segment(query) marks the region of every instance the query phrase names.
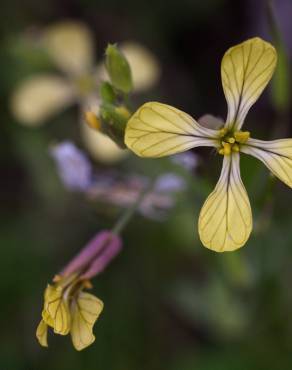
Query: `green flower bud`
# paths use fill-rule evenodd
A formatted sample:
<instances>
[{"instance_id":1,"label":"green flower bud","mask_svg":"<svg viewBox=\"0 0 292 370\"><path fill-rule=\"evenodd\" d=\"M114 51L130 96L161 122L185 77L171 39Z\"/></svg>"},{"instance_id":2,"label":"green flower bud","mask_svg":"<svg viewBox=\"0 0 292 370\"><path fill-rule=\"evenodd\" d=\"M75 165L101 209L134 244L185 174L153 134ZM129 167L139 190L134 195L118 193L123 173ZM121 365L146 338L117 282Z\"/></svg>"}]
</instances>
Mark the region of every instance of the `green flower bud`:
<instances>
[{"instance_id":1,"label":"green flower bud","mask_svg":"<svg viewBox=\"0 0 292 370\"><path fill-rule=\"evenodd\" d=\"M125 148L124 139L125 129L129 118L131 114L126 107L122 106L117 106L107 103L101 105L100 110L100 114L102 119L103 125L103 131L115 141L121 148Z\"/></svg>"},{"instance_id":2,"label":"green flower bud","mask_svg":"<svg viewBox=\"0 0 292 370\"><path fill-rule=\"evenodd\" d=\"M113 85L116 89L121 91L127 94L132 90L133 86L131 70L128 61L118 48L114 45L109 44L106 50L106 60L105 65L111 81Z\"/></svg>"},{"instance_id":3,"label":"green flower bud","mask_svg":"<svg viewBox=\"0 0 292 370\"><path fill-rule=\"evenodd\" d=\"M109 82L102 82L99 90L100 92L100 96L103 102L110 103L114 103L116 100L116 95L112 86Z\"/></svg>"}]
</instances>

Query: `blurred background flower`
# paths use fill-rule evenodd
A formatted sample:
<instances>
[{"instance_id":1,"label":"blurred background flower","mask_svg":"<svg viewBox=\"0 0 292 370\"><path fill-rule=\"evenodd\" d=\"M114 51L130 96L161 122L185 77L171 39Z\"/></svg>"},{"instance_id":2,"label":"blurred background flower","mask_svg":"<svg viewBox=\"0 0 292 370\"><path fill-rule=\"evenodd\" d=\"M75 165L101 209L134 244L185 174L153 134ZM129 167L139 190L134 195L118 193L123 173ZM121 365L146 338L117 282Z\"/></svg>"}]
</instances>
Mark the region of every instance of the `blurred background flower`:
<instances>
[{"instance_id":1,"label":"blurred background flower","mask_svg":"<svg viewBox=\"0 0 292 370\"><path fill-rule=\"evenodd\" d=\"M99 101L98 90L101 81L107 79L107 74L102 61L99 65L94 66L94 46L93 35L85 24L70 20L59 22L46 28L40 35L40 45L46 52L58 70L63 73L63 77L56 74L43 74L32 76L24 80L16 89L12 97L11 108L18 121L28 126L38 126L48 121L51 117L74 103L79 103L81 110L81 132L84 142L92 156L101 162L112 163L124 157L126 152L118 147L112 140L101 133L88 128L83 119L83 112L89 110L99 114ZM158 62L152 53L143 46L135 42L129 42L119 44L121 50L129 61L132 72L135 92L140 92L151 88L158 80L160 73Z\"/></svg>"},{"instance_id":2,"label":"blurred background flower","mask_svg":"<svg viewBox=\"0 0 292 370\"><path fill-rule=\"evenodd\" d=\"M124 208L129 208L134 204L139 195L151 180L149 177L130 173L126 174L122 174L117 171L100 169L94 172L91 163L84 153L80 150L71 142L66 141L52 147L50 151L51 155L55 161L59 176L65 188L71 191L76 191L83 192L86 197L92 202L96 202L100 203L104 206L114 206ZM175 206L176 195L184 191L186 187L186 183L183 177L173 173L168 173L158 176L153 185L151 190L145 197L137 210L143 215L154 220L161 221L165 219L168 213Z\"/></svg>"},{"instance_id":3,"label":"blurred background flower","mask_svg":"<svg viewBox=\"0 0 292 370\"><path fill-rule=\"evenodd\" d=\"M54 146L50 151L52 156L55 160L57 167L59 175L65 187L71 190L87 190L93 182L92 169L90 163L85 154L76 147L73 143L67 141L60 144Z\"/></svg>"}]
</instances>

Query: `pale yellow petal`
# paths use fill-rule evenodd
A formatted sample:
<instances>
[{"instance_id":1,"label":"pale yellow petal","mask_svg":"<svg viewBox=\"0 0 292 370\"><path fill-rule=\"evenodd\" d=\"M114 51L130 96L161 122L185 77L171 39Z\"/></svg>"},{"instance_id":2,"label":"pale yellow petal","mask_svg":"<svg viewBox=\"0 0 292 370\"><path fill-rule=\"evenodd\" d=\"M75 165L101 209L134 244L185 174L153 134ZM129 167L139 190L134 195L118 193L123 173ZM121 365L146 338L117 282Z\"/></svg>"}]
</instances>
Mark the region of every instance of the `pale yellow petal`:
<instances>
[{"instance_id":1,"label":"pale yellow petal","mask_svg":"<svg viewBox=\"0 0 292 370\"><path fill-rule=\"evenodd\" d=\"M63 296L63 292L61 287L57 287L49 285L46 290L45 295L45 301L43 315L43 319L48 325L53 326L54 332L58 334L64 335L68 334L70 330L71 318L67 300Z\"/></svg>"},{"instance_id":2,"label":"pale yellow petal","mask_svg":"<svg viewBox=\"0 0 292 370\"><path fill-rule=\"evenodd\" d=\"M228 114L226 122L226 127L232 128L233 126L237 131L241 128L246 115L251 107L256 101L272 77L277 61L277 53L273 46L269 43L257 37L246 41L229 49L225 54L222 60L221 69L221 74L223 87L228 106Z\"/></svg>"},{"instance_id":3,"label":"pale yellow petal","mask_svg":"<svg viewBox=\"0 0 292 370\"><path fill-rule=\"evenodd\" d=\"M233 153L232 155L224 157L223 166L220 178L214 190L209 196L205 202L200 213L199 220L199 233L202 243L208 248L217 252L232 251L242 247L248 239L252 229L252 214L248 196L240 177L239 158L239 153Z\"/></svg>"},{"instance_id":4,"label":"pale yellow petal","mask_svg":"<svg viewBox=\"0 0 292 370\"><path fill-rule=\"evenodd\" d=\"M11 110L19 122L28 126L38 126L42 124L52 116L68 107L74 100L74 92L71 86L63 79L54 75L38 75L40 76L35 76L28 79L18 86L12 97L11 104Z\"/></svg>"},{"instance_id":5,"label":"pale yellow petal","mask_svg":"<svg viewBox=\"0 0 292 370\"><path fill-rule=\"evenodd\" d=\"M85 292L80 292L77 301L74 302L72 308L72 322L71 333L72 341L74 346L77 350L81 350L85 348L94 342L95 338L92 331L95 323L103 309L103 302L93 295Z\"/></svg>"},{"instance_id":6,"label":"pale yellow petal","mask_svg":"<svg viewBox=\"0 0 292 370\"><path fill-rule=\"evenodd\" d=\"M53 319L48 312L44 309L42 312L42 318L45 323L49 326L53 328L54 328L54 321Z\"/></svg>"},{"instance_id":7,"label":"pale yellow petal","mask_svg":"<svg viewBox=\"0 0 292 370\"><path fill-rule=\"evenodd\" d=\"M264 141L250 138L246 145L242 145L241 151L247 154L249 154L257 158L263 162L273 174L290 187L292 187L292 139L284 139L269 141Z\"/></svg>"},{"instance_id":8,"label":"pale yellow petal","mask_svg":"<svg viewBox=\"0 0 292 370\"><path fill-rule=\"evenodd\" d=\"M44 34L44 40L43 38L44 45L55 64L67 74L79 75L90 72L90 70L93 65L93 37L86 25L78 22L70 21L64 21L48 27L48 28Z\"/></svg>"},{"instance_id":9,"label":"pale yellow petal","mask_svg":"<svg viewBox=\"0 0 292 370\"><path fill-rule=\"evenodd\" d=\"M182 152L195 147L202 146L217 146L218 131L205 128L199 125L191 116L171 106L155 102L148 102L138 109L128 121L125 134L125 144L137 155L143 157L160 157Z\"/></svg>"},{"instance_id":10,"label":"pale yellow petal","mask_svg":"<svg viewBox=\"0 0 292 370\"><path fill-rule=\"evenodd\" d=\"M107 164L112 164L117 162L123 159L129 152L118 147L118 146L112 139L98 131L95 130L89 127L85 122L81 122L81 134L85 145L87 149L93 158L100 162Z\"/></svg>"},{"instance_id":11,"label":"pale yellow petal","mask_svg":"<svg viewBox=\"0 0 292 370\"><path fill-rule=\"evenodd\" d=\"M41 346L46 347L48 347L47 336L48 327L46 323L42 320L41 320L37 328L36 335L37 338Z\"/></svg>"}]
</instances>

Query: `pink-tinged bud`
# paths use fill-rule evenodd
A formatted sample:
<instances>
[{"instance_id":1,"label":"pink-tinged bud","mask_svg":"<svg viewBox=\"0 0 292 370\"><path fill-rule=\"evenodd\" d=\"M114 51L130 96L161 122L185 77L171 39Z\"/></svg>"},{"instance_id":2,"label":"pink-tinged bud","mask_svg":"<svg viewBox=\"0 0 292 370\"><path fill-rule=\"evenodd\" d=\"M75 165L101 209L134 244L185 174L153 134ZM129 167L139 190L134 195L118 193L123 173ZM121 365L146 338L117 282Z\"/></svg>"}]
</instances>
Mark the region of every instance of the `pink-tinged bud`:
<instances>
[{"instance_id":1,"label":"pink-tinged bud","mask_svg":"<svg viewBox=\"0 0 292 370\"><path fill-rule=\"evenodd\" d=\"M77 273L77 274L86 275L87 279L87 272L93 268L91 267L100 257L103 265L97 271L101 272L115 255L117 254L121 247L121 240L118 236L113 234L109 231L105 230L105 231L98 232L96 236L92 239L90 241L67 265L60 273L61 276L66 276ZM90 273L90 277L92 277L98 273Z\"/></svg>"},{"instance_id":2,"label":"pink-tinged bud","mask_svg":"<svg viewBox=\"0 0 292 370\"><path fill-rule=\"evenodd\" d=\"M80 278L83 279L90 279L95 276L102 272L113 259L114 259L121 249L122 245L122 242L120 238L116 235L112 234L101 254L97 256L97 258L92 262L87 270L82 274Z\"/></svg>"}]
</instances>

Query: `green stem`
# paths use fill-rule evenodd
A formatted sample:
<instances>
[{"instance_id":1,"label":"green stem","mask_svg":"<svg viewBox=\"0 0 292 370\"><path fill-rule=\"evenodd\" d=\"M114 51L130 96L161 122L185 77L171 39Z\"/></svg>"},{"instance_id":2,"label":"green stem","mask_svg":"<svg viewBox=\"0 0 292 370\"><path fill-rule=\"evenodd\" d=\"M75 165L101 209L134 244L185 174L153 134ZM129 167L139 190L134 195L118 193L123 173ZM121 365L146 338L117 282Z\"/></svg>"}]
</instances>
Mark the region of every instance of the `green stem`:
<instances>
[{"instance_id":1,"label":"green stem","mask_svg":"<svg viewBox=\"0 0 292 370\"><path fill-rule=\"evenodd\" d=\"M154 182L154 180L151 180L141 191L138 196L136 200L121 216L117 221L113 227L111 231L115 234L117 235L121 233L121 232L125 227L131 219L142 202L147 194L152 190Z\"/></svg>"}]
</instances>

